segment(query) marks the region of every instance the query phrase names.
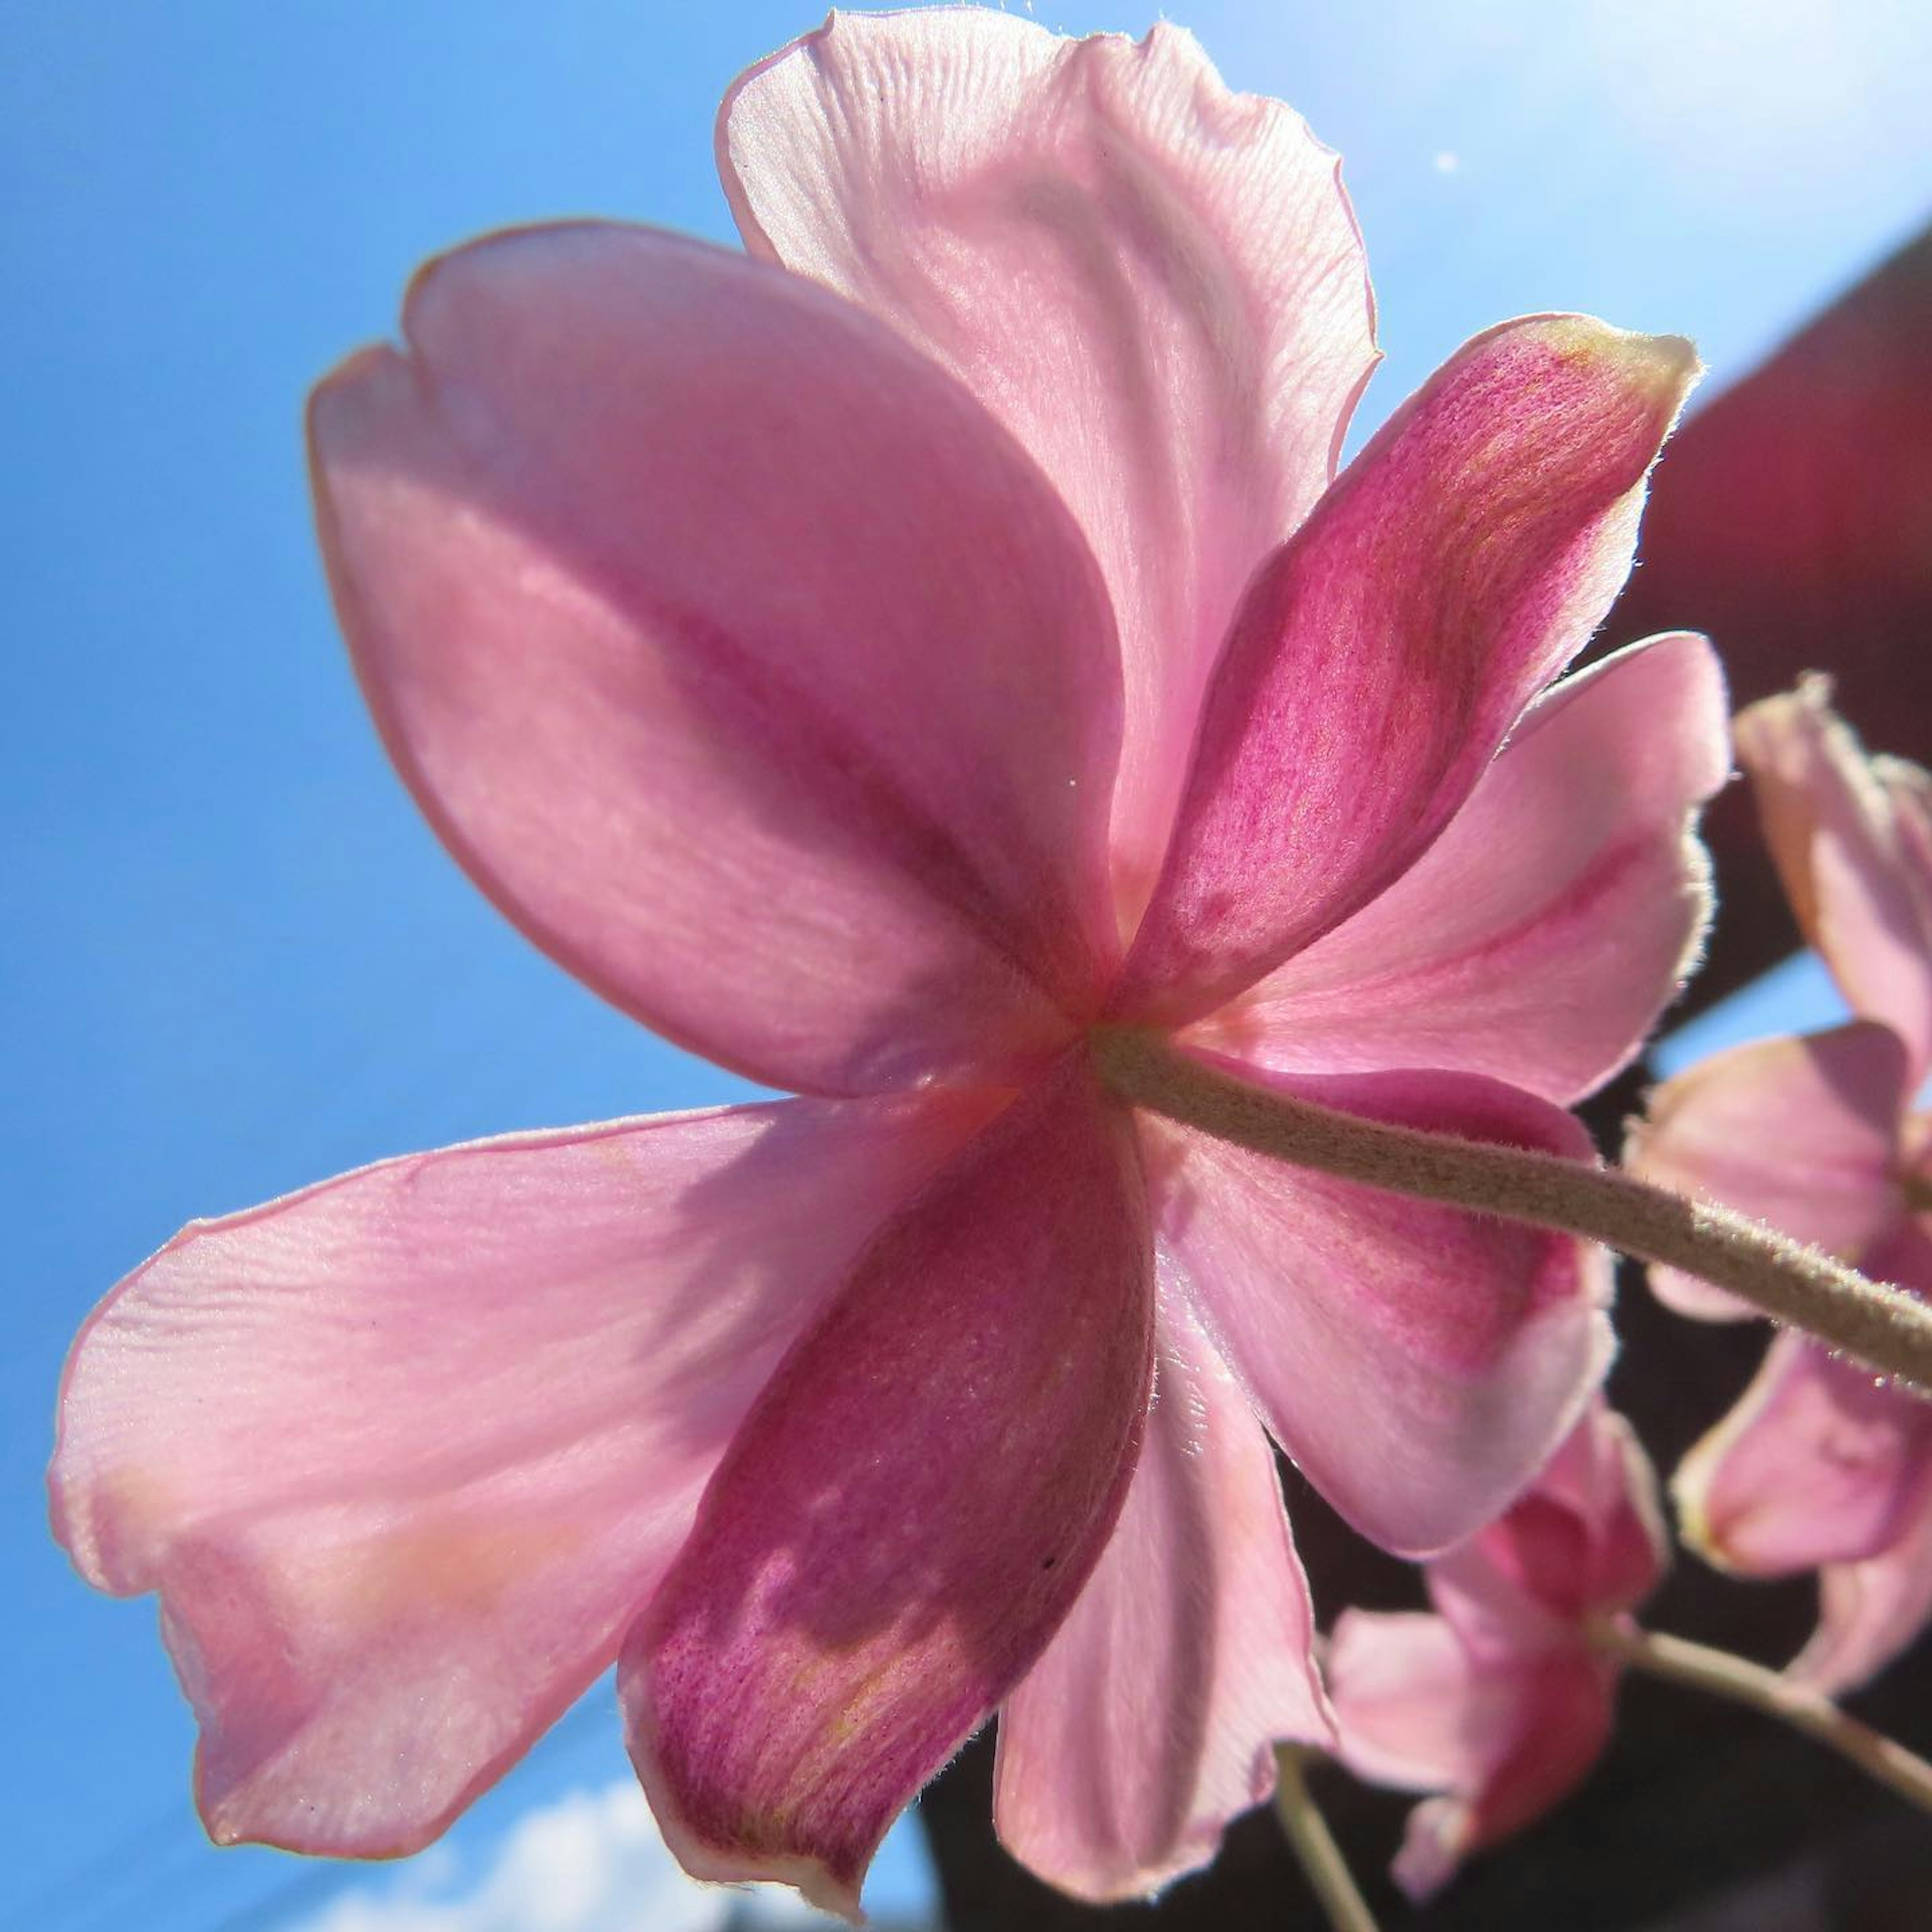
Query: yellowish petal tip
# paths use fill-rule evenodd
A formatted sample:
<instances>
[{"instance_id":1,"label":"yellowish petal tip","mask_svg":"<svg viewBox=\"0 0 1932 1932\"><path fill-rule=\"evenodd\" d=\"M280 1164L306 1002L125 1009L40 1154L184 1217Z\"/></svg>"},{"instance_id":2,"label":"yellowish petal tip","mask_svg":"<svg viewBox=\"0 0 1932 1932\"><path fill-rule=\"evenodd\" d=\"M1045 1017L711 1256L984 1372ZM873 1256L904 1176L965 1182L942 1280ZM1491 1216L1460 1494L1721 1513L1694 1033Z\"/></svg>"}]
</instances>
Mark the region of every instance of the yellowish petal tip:
<instances>
[{"instance_id":1,"label":"yellowish petal tip","mask_svg":"<svg viewBox=\"0 0 1932 1932\"><path fill-rule=\"evenodd\" d=\"M1654 335L1620 329L1585 315L1551 316L1543 326L1544 340L1566 359L1615 364L1633 388L1652 394L1660 401L1673 404L1680 400L1704 371L1694 344L1688 338L1673 334Z\"/></svg>"}]
</instances>

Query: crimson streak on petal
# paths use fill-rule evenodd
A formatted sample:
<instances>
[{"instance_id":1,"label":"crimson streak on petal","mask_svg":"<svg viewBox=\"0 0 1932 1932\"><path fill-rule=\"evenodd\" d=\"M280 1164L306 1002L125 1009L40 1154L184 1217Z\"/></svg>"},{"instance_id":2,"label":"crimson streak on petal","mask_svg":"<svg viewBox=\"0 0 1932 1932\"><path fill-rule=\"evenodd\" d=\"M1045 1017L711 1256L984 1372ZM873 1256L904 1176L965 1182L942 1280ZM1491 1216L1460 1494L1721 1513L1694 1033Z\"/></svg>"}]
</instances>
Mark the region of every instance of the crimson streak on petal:
<instances>
[{"instance_id":1,"label":"crimson streak on petal","mask_svg":"<svg viewBox=\"0 0 1932 1932\"><path fill-rule=\"evenodd\" d=\"M789 1355L734 1442L680 1559L626 1643L620 1678L639 1772L672 1848L700 1876L784 1879L820 1905L855 1915L860 1880L886 1826L1039 1656L1101 1555L1131 1477L1151 1382L1152 1243L1130 1127L1099 1096L1084 1059L1071 1058L991 1126L880 1233L835 1302Z\"/></svg>"}]
</instances>

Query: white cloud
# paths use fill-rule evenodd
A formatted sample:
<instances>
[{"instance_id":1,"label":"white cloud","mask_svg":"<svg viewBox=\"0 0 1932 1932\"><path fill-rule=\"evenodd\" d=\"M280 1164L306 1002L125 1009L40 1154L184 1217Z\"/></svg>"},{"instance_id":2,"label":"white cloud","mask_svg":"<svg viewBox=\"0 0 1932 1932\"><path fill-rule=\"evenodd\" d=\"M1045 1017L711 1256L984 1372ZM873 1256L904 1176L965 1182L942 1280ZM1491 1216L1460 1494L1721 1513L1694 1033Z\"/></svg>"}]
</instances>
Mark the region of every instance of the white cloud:
<instances>
[{"instance_id":1,"label":"white cloud","mask_svg":"<svg viewBox=\"0 0 1932 1932\"><path fill-rule=\"evenodd\" d=\"M746 1892L701 1886L686 1877L663 1846L635 1781L626 1778L601 1790L581 1790L525 1815L501 1840L488 1868L478 1874L452 1854L418 1860L386 1886L362 1886L344 1892L298 1932L718 1932L748 1904ZM794 1894L759 1890L748 1922L762 1928L829 1928L837 1923L796 1902Z\"/></svg>"}]
</instances>

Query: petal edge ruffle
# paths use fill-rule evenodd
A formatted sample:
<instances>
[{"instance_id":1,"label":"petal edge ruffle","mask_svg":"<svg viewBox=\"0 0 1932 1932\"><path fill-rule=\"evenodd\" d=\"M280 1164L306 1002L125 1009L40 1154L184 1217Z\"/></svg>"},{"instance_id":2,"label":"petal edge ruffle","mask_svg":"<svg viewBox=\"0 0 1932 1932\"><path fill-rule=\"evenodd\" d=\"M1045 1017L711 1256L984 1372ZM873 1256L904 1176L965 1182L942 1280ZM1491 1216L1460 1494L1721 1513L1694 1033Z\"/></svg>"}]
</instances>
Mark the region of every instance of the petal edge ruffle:
<instances>
[{"instance_id":1,"label":"petal edge ruffle","mask_svg":"<svg viewBox=\"0 0 1932 1932\"><path fill-rule=\"evenodd\" d=\"M1091 1009L1118 945L1107 881L1105 821L1119 746L1120 664L1104 587L1082 535L1030 460L962 388L868 316L810 283L727 250L654 231L584 223L494 236L441 259L417 278L405 310L407 352L365 351L318 388L310 413L319 526L342 625L385 742L439 835L500 908L569 970L644 1023L758 1080L801 1091L858 1093L1045 1066Z\"/></svg>"},{"instance_id":2,"label":"petal edge ruffle","mask_svg":"<svg viewBox=\"0 0 1932 1932\"><path fill-rule=\"evenodd\" d=\"M765 1379L854 1250L1000 1102L998 1095L956 1094L852 1102L796 1102L491 1141L379 1164L226 1220L195 1224L128 1279L92 1317L70 1358L50 1482L55 1529L90 1582L121 1594L160 1591L165 1634L202 1727L196 1794L211 1835L338 1856L392 1856L419 1847L512 1762L614 1656L623 1629L677 1552L717 1459Z\"/></svg>"},{"instance_id":3,"label":"petal edge ruffle","mask_svg":"<svg viewBox=\"0 0 1932 1932\"><path fill-rule=\"evenodd\" d=\"M1131 926L1157 872L1181 787L1200 696L1248 577L1328 486L1352 407L1376 359L1366 262L1336 159L1282 104L1229 92L1188 32L1162 22L1138 44L1114 34L1068 40L1012 14L962 8L873 15L842 14L743 76L726 98L717 128L719 172L748 248L822 280L873 311L965 382L1029 451L1072 508L1102 568L1119 621L1126 678L1125 740L1112 833L1121 912Z\"/></svg>"}]
</instances>

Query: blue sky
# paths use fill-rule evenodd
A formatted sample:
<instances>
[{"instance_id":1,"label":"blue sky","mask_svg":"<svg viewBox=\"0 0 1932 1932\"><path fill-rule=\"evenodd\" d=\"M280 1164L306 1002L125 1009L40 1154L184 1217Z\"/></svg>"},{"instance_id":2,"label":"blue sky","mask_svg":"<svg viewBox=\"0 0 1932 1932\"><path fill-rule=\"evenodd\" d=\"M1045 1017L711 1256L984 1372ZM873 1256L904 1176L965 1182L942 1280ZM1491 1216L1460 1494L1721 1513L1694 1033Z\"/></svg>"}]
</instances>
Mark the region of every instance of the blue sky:
<instances>
[{"instance_id":1,"label":"blue sky","mask_svg":"<svg viewBox=\"0 0 1932 1932\"><path fill-rule=\"evenodd\" d=\"M328 1905L338 1878L264 1852L213 1853L196 1836L184 1796L191 1731L154 1637L152 1607L97 1599L46 1539L41 1486L53 1388L68 1338L98 1295L178 1226L382 1155L500 1130L709 1102L742 1090L608 1012L516 938L443 858L383 763L335 639L312 548L297 428L307 386L350 348L390 330L403 280L421 256L486 226L592 212L727 236L710 156L712 108L730 75L816 17L765 0L395 2L392 0L17 0L0 11L0 248L10 292L0 383L4 649L14 723L0 782L7 1087L0 1175L11 1238L9 1346L0 1354L0 1531L8 1590L0 1772L0 1920L50 1932L120 1922L133 1896L153 1928L298 1924ZM1208 0L1175 5L1236 86L1291 99L1343 154L1376 270L1388 356L1364 419L1375 421L1463 337L1507 314L1564 307L1698 337L1719 386L1932 213L1932 144L1922 112L1932 16L1917 0L1611 0L1334 8ZM478 1862L523 1808L621 1775L615 1716L585 1715L490 1804L467 1840ZM1082 3L1039 7L1051 26L1144 28L1146 16Z\"/></svg>"}]
</instances>

